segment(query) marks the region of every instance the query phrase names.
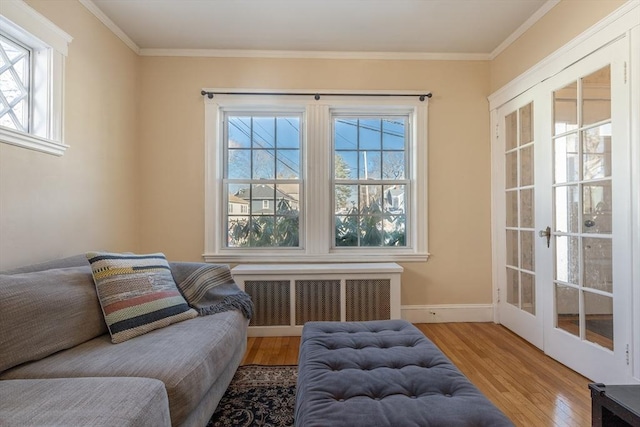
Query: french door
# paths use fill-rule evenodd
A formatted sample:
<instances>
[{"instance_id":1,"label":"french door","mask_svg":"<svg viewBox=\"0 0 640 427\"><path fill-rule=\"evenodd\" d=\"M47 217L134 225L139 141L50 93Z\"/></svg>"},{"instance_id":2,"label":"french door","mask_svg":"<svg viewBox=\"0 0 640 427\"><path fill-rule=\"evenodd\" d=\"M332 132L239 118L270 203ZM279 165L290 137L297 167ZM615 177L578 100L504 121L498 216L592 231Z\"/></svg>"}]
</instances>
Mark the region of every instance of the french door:
<instances>
[{"instance_id":1,"label":"french door","mask_svg":"<svg viewBox=\"0 0 640 427\"><path fill-rule=\"evenodd\" d=\"M595 52L521 95L498 109L499 147L503 154L504 178L496 197L504 214L496 236L499 244L497 278L499 293L498 313L500 322L543 350L549 355L594 381L609 383L631 381L629 354L631 341L631 268L631 176L628 122L629 88L626 81L625 52L628 40L621 39Z\"/></svg>"}]
</instances>

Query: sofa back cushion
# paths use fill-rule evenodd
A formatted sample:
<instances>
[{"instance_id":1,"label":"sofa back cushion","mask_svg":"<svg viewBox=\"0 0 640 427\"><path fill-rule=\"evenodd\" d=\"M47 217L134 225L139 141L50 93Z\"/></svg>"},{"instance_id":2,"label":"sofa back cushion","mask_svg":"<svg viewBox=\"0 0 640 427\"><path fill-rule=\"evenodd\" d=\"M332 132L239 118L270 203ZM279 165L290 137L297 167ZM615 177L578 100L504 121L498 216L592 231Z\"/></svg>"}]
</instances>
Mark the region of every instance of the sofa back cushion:
<instances>
[{"instance_id":1,"label":"sofa back cushion","mask_svg":"<svg viewBox=\"0 0 640 427\"><path fill-rule=\"evenodd\" d=\"M16 274L0 274L0 372L22 363L43 358L55 352L75 346L108 332L97 297L90 267L86 265L81 267L71 267Z\"/></svg>"}]
</instances>

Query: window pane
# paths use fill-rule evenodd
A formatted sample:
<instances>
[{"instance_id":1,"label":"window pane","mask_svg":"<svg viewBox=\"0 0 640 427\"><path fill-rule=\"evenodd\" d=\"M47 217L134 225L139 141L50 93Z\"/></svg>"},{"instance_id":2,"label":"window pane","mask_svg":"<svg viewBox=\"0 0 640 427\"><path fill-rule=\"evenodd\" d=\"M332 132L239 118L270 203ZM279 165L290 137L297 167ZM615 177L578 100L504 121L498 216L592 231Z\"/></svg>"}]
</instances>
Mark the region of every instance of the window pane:
<instances>
[{"instance_id":1,"label":"window pane","mask_svg":"<svg viewBox=\"0 0 640 427\"><path fill-rule=\"evenodd\" d=\"M275 150L253 150L252 179L271 179L275 178Z\"/></svg>"},{"instance_id":2,"label":"window pane","mask_svg":"<svg viewBox=\"0 0 640 427\"><path fill-rule=\"evenodd\" d=\"M252 136L253 148L275 148L275 118L271 117L256 117L253 119Z\"/></svg>"},{"instance_id":3,"label":"window pane","mask_svg":"<svg viewBox=\"0 0 640 427\"><path fill-rule=\"evenodd\" d=\"M556 135L573 130L577 129L577 81L567 86L554 92L554 134Z\"/></svg>"},{"instance_id":4,"label":"window pane","mask_svg":"<svg viewBox=\"0 0 640 427\"><path fill-rule=\"evenodd\" d=\"M335 185L335 215L346 214L350 213L350 212L355 209L357 213L358 205L358 185Z\"/></svg>"},{"instance_id":5,"label":"window pane","mask_svg":"<svg viewBox=\"0 0 640 427\"><path fill-rule=\"evenodd\" d=\"M532 106L534 104L530 103L520 109L520 145L523 145L533 141L534 137L532 123L533 125L533 111Z\"/></svg>"},{"instance_id":6,"label":"window pane","mask_svg":"<svg viewBox=\"0 0 640 427\"><path fill-rule=\"evenodd\" d=\"M556 236L556 240L555 244L556 250L556 280L571 284L578 285L579 259L579 240L577 237L561 236Z\"/></svg>"},{"instance_id":7,"label":"window pane","mask_svg":"<svg viewBox=\"0 0 640 427\"><path fill-rule=\"evenodd\" d=\"M358 215L350 215L346 216L342 215L337 215L335 223L335 242L336 246L358 246Z\"/></svg>"},{"instance_id":8,"label":"window pane","mask_svg":"<svg viewBox=\"0 0 640 427\"><path fill-rule=\"evenodd\" d=\"M361 217L360 222L360 246L383 246L382 220L382 217L379 215L366 215Z\"/></svg>"},{"instance_id":9,"label":"window pane","mask_svg":"<svg viewBox=\"0 0 640 427\"><path fill-rule=\"evenodd\" d=\"M394 185L392 186L384 186L384 209L385 213L400 214L400 213L405 214L405 185Z\"/></svg>"},{"instance_id":10,"label":"window pane","mask_svg":"<svg viewBox=\"0 0 640 427\"><path fill-rule=\"evenodd\" d=\"M558 138L554 140L555 161L554 167L555 183L573 182L578 180L579 169L578 148L578 137L575 132L564 137Z\"/></svg>"},{"instance_id":11,"label":"window pane","mask_svg":"<svg viewBox=\"0 0 640 427\"><path fill-rule=\"evenodd\" d=\"M399 179L405 179L405 159L404 152L390 151L382 151L383 165L383 169L382 171L383 175L382 179L390 179L394 180Z\"/></svg>"},{"instance_id":12,"label":"window pane","mask_svg":"<svg viewBox=\"0 0 640 427\"><path fill-rule=\"evenodd\" d=\"M580 336L579 315L579 291L574 288L562 285L556 284L555 294L556 300L556 327L564 330L576 336Z\"/></svg>"},{"instance_id":13,"label":"window pane","mask_svg":"<svg viewBox=\"0 0 640 427\"><path fill-rule=\"evenodd\" d=\"M358 151L336 151L335 155L334 166L334 175L336 179L357 179L358 163Z\"/></svg>"},{"instance_id":14,"label":"window pane","mask_svg":"<svg viewBox=\"0 0 640 427\"><path fill-rule=\"evenodd\" d=\"M583 186L583 232L588 233L612 233L612 213L611 209L612 203L612 196L611 181L606 181L599 183L595 183Z\"/></svg>"},{"instance_id":15,"label":"window pane","mask_svg":"<svg viewBox=\"0 0 640 427\"><path fill-rule=\"evenodd\" d=\"M228 152L228 156L227 177L230 179L251 179L251 150L239 149L230 149Z\"/></svg>"},{"instance_id":16,"label":"window pane","mask_svg":"<svg viewBox=\"0 0 640 427\"><path fill-rule=\"evenodd\" d=\"M300 162L300 150L283 149L277 151L276 175L278 179L297 179L300 175L300 170L299 166Z\"/></svg>"},{"instance_id":17,"label":"window pane","mask_svg":"<svg viewBox=\"0 0 640 427\"><path fill-rule=\"evenodd\" d=\"M358 147L357 143L358 139L358 123L357 119L351 119L342 118L334 120L334 128L335 132L334 143L336 150L356 150Z\"/></svg>"},{"instance_id":18,"label":"window pane","mask_svg":"<svg viewBox=\"0 0 640 427\"><path fill-rule=\"evenodd\" d=\"M518 231L514 230L506 230L506 264L515 267L520 267L518 262L519 258L518 247Z\"/></svg>"},{"instance_id":19,"label":"window pane","mask_svg":"<svg viewBox=\"0 0 640 427\"><path fill-rule=\"evenodd\" d=\"M399 119L387 120L382 120L383 130L383 150L405 150L405 135L406 119L398 118Z\"/></svg>"},{"instance_id":20,"label":"window pane","mask_svg":"<svg viewBox=\"0 0 640 427\"><path fill-rule=\"evenodd\" d=\"M251 148L251 117L231 117L227 119L228 127L228 141L227 143L229 148Z\"/></svg>"},{"instance_id":21,"label":"window pane","mask_svg":"<svg viewBox=\"0 0 640 427\"><path fill-rule=\"evenodd\" d=\"M299 117L279 117L276 119L277 145L277 149L285 148L300 149L300 121Z\"/></svg>"},{"instance_id":22,"label":"window pane","mask_svg":"<svg viewBox=\"0 0 640 427\"><path fill-rule=\"evenodd\" d=\"M534 146L530 144L530 146L520 149L520 160L521 164L520 173L520 185L525 186L534 185Z\"/></svg>"},{"instance_id":23,"label":"window pane","mask_svg":"<svg viewBox=\"0 0 640 427\"><path fill-rule=\"evenodd\" d=\"M583 125L587 125L603 121L611 118L611 83L610 66L607 66L582 79L582 98L583 102L582 119Z\"/></svg>"},{"instance_id":24,"label":"window pane","mask_svg":"<svg viewBox=\"0 0 640 427\"><path fill-rule=\"evenodd\" d=\"M612 240L600 238L583 238L584 286L612 293L613 289L612 256Z\"/></svg>"},{"instance_id":25,"label":"window pane","mask_svg":"<svg viewBox=\"0 0 640 427\"><path fill-rule=\"evenodd\" d=\"M517 186L517 150L506 154L505 175L505 188L508 189L513 188Z\"/></svg>"},{"instance_id":26,"label":"window pane","mask_svg":"<svg viewBox=\"0 0 640 427\"><path fill-rule=\"evenodd\" d=\"M381 152L377 151L360 151L359 170L359 179L362 180L381 179Z\"/></svg>"},{"instance_id":27,"label":"window pane","mask_svg":"<svg viewBox=\"0 0 640 427\"><path fill-rule=\"evenodd\" d=\"M518 120L517 112L514 112L505 117L505 140L506 138L505 148L507 151L512 149L517 146L517 118Z\"/></svg>"},{"instance_id":28,"label":"window pane","mask_svg":"<svg viewBox=\"0 0 640 427\"><path fill-rule=\"evenodd\" d=\"M521 271L521 309L535 315L535 276Z\"/></svg>"},{"instance_id":29,"label":"window pane","mask_svg":"<svg viewBox=\"0 0 640 427\"><path fill-rule=\"evenodd\" d=\"M359 122L359 149L362 150L372 149L377 150L381 150L382 122L380 119L361 119Z\"/></svg>"},{"instance_id":30,"label":"window pane","mask_svg":"<svg viewBox=\"0 0 640 427\"><path fill-rule=\"evenodd\" d=\"M572 185L568 186L562 186L554 188L555 194L555 202L556 206L555 215L555 227L557 231L567 233L567 232L576 233L578 232L579 213L579 194L578 185Z\"/></svg>"},{"instance_id":31,"label":"window pane","mask_svg":"<svg viewBox=\"0 0 640 427\"><path fill-rule=\"evenodd\" d=\"M360 201L359 205L360 213L363 215L380 214L382 211L382 186L378 185L360 185Z\"/></svg>"},{"instance_id":32,"label":"window pane","mask_svg":"<svg viewBox=\"0 0 640 427\"><path fill-rule=\"evenodd\" d=\"M527 228L534 228L534 189L526 189L524 190L520 190L520 227Z\"/></svg>"},{"instance_id":33,"label":"window pane","mask_svg":"<svg viewBox=\"0 0 640 427\"><path fill-rule=\"evenodd\" d=\"M406 219L406 215L386 215L383 222L384 232L384 246L406 246L406 234L405 229Z\"/></svg>"},{"instance_id":34,"label":"window pane","mask_svg":"<svg viewBox=\"0 0 640 427\"><path fill-rule=\"evenodd\" d=\"M602 178L611 176L611 123L593 128L583 132L583 176L585 180Z\"/></svg>"},{"instance_id":35,"label":"window pane","mask_svg":"<svg viewBox=\"0 0 640 427\"><path fill-rule=\"evenodd\" d=\"M519 308L520 293L519 290L519 271L506 267L507 289L507 303L514 305Z\"/></svg>"},{"instance_id":36,"label":"window pane","mask_svg":"<svg viewBox=\"0 0 640 427\"><path fill-rule=\"evenodd\" d=\"M613 298L611 297L594 294L584 291L585 317L586 340L590 341L598 344L613 351L613 339L614 335L613 320Z\"/></svg>"}]
</instances>

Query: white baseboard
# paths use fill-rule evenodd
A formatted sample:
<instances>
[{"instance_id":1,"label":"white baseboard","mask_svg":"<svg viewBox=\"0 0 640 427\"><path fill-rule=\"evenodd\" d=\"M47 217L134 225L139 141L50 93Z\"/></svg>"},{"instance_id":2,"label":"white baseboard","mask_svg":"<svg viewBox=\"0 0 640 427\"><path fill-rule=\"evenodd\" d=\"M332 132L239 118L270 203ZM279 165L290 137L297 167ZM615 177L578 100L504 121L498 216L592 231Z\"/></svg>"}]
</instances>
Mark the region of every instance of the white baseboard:
<instances>
[{"instance_id":1,"label":"white baseboard","mask_svg":"<svg viewBox=\"0 0 640 427\"><path fill-rule=\"evenodd\" d=\"M494 322L494 308L492 304L443 304L441 305L409 305L401 306L401 318L412 323L436 323L459 322Z\"/></svg>"}]
</instances>

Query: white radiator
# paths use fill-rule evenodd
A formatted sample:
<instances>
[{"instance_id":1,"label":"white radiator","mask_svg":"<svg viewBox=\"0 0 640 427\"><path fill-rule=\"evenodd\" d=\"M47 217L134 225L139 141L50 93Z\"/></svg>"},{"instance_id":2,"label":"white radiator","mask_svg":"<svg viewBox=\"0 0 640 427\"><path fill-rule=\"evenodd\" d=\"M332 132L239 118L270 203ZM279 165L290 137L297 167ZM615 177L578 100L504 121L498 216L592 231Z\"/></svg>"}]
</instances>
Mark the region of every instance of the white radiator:
<instances>
[{"instance_id":1,"label":"white radiator","mask_svg":"<svg viewBox=\"0 0 640 427\"><path fill-rule=\"evenodd\" d=\"M254 303L254 315L249 326L249 336L281 336L300 335L304 323L308 321L357 321L395 319L400 319L400 278L403 268L395 263L363 263L359 264L307 264L285 265L239 265L232 269L232 274L239 287L250 295Z\"/></svg>"}]
</instances>

